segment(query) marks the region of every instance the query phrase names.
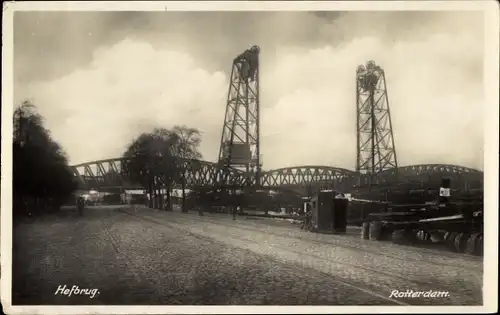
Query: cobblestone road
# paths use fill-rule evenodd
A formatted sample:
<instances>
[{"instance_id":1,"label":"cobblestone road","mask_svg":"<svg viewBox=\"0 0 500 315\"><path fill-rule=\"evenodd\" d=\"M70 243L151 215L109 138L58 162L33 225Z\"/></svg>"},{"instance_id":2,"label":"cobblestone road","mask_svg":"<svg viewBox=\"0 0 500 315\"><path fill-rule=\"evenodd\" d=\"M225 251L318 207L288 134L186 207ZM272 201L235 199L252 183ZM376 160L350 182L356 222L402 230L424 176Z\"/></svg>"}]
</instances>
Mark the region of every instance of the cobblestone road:
<instances>
[{"instance_id":1,"label":"cobblestone road","mask_svg":"<svg viewBox=\"0 0 500 315\"><path fill-rule=\"evenodd\" d=\"M21 224L14 229L13 304L97 304L116 305L213 304L344 305L482 305L482 262L480 258L426 249L405 247L383 242L362 241L358 234L345 236L308 233L289 223L247 219L240 217L234 222L229 215L210 214L200 217L195 213L186 214L151 210L142 208L101 208L88 210L82 219L70 210L56 216L42 218L31 224ZM446 291L450 294L445 298L390 298L392 291ZM69 288L75 285L80 288L99 289L93 299L86 296L54 294L60 285Z\"/></svg>"}]
</instances>

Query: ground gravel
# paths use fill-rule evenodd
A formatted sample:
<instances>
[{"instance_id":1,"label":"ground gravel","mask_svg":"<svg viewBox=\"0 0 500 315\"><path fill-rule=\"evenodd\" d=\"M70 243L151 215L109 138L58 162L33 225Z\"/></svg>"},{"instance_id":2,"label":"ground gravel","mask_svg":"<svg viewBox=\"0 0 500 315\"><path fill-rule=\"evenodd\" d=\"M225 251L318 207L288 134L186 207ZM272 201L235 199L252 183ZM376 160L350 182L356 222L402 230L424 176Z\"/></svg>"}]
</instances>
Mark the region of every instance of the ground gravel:
<instances>
[{"instance_id":1,"label":"ground gravel","mask_svg":"<svg viewBox=\"0 0 500 315\"><path fill-rule=\"evenodd\" d=\"M364 305L425 304L481 304L482 262L477 259L457 255L451 264L445 264L448 259L433 251L390 246L383 243L369 244L354 236L319 235L300 231L298 226L283 222L278 223L267 220L249 220L239 217L235 222L227 215L198 215L156 211L142 208L107 208L88 209L83 218L77 216L75 211L71 210L18 225L14 230L13 279L13 305L44 304L60 305L95 304L118 305L126 304L141 305L197 304L212 305L246 304L251 305ZM388 299L391 290L448 290L451 296L445 299ZM81 288L98 288L99 294L94 297L53 295L59 285L77 285Z\"/></svg>"}]
</instances>

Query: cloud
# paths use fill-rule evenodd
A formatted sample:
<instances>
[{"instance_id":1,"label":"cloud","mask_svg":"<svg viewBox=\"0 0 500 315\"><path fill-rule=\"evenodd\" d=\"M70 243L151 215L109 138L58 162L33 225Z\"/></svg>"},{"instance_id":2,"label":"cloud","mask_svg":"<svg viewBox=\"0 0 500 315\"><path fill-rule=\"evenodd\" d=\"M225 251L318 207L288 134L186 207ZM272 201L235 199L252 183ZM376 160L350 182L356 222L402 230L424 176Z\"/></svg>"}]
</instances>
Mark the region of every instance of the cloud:
<instances>
[{"instance_id":1,"label":"cloud","mask_svg":"<svg viewBox=\"0 0 500 315\"><path fill-rule=\"evenodd\" d=\"M72 163L77 163L119 156L132 138L154 127L184 124L198 128L204 132L202 150L205 160L216 161L227 95L231 56L256 43L261 46L261 149L265 169L297 165L329 165L353 169L355 162L355 75L356 65L374 60L385 69L399 164L446 163L482 168L483 128L483 112L482 59L483 53L482 24L468 16L457 13L421 18L406 14L406 18L390 18L388 14L345 14L333 20L311 15L294 15L299 21L291 24L291 15L269 14L264 17L245 15L240 19L255 20L255 32L226 28L229 18L222 14L215 24L209 24L210 18L192 19L193 23L180 24L179 29L154 33L143 31L93 49L88 63L75 68L62 77L30 82L16 87L19 99L30 96L38 106L54 136L68 152ZM159 19L152 19L150 24L157 30L164 24ZM290 24L291 32L283 26L283 21ZM221 35L220 30L227 30L228 35Z\"/></svg>"},{"instance_id":2,"label":"cloud","mask_svg":"<svg viewBox=\"0 0 500 315\"><path fill-rule=\"evenodd\" d=\"M412 42L399 42L388 46L375 37L359 38L339 47L326 47L301 53L285 55L279 59L267 80L263 94L267 91L276 99L272 108L263 111L263 137L262 142L265 162L273 161L273 165L311 164L332 165L348 168L354 168L356 148L355 82L354 77L356 66L370 60L374 60L385 69L387 76L387 86L397 152L400 165L427 163L446 163L482 167L483 123L483 88L481 82L481 71L473 70L481 67L478 56L482 56L482 47L477 44L473 34L451 38L444 35L431 36L423 40ZM279 162L274 162L273 156L278 156Z\"/></svg>"},{"instance_id":3,"label":"cloud","mask_svg":"<svg viewBox=\"0 0 500 315\"><path fill-rule=\"evenodd\" d=\"M157 126L169 127L178 124L187 123L206 132L202 150L206 152L214 149L219 144L209 141L222 122L225 92L227 88L225 74L218 72L210 73L199 67L189 55L173 51L157 51L145 42L125 40L110 47L96 51L92 62L88 66L56 80L36 85L31 92L55 138L60 141L69 154L73 163L121 156L127 144L136 136Z\"/></svg>"}]
</instances>

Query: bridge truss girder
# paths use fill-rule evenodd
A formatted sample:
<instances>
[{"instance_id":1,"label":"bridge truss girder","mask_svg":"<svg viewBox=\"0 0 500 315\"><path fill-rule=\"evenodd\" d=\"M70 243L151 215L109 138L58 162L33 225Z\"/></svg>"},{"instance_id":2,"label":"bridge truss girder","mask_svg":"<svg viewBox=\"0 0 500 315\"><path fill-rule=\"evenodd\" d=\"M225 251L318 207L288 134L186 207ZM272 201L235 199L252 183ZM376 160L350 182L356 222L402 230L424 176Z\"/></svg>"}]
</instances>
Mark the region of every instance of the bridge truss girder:
<instances>
[{"instance_id":1,"label":"bridge truss girder","mask_svg":"<svg viewBox=\"0 0 500 315\"><path fill-rule=\"evenodd\" d=\"M375 184L374 189L387 187L395 189L396 186L407 186L416 187L424 183L438 183L442 177L447 177L451 179L452 186L458 189L472 189L477 190L482 189L483 181L483 172L473 169L456 165L428 164L406 166L387 170L379 173L374 177L367 175L361 175L357 172L345 169L325 166L302 166L283 168L262 172L259 187L278 190L285 190L293 187L298 188L302 191L310 189L338 189L346 192L357 187L362 189L368 183ZM74 174L79 183L81 188L92 189L121 188L126 189L143 189L140 185L133 183L123 174L121 166L123 159L117 158L80 164L71 167ZM214 163L197 160L183 160L186 182L186 187L191 189L201 187L216 187L215 175L220 168ZM243 183L245 179L244 174L238 169L229 169L231 181L237 185ZM176 183L175 187L180 187L180 183Z\"/></svg>"},{"instance_id":2,"label":"bridge truss girder","mask_svg":"<svg viewBox=\"0 0 500 315\"><path fill-rule=\"evenodd\" d=\"M131 182L123 171L122 166L123 157L115 159L111 159L95 161L72 166L71 168L76 178L81 186L91 189L103 189L120 187L126 189L142 188L139 184ZM184 174L186 181L186 187L190 188L204 186L209 186L213 185L214 174L218 171L215 163L191 159L182 160ZM229 176L232 182L240 180L240 172L235 169L230 169ZM174 183L174 186L180 186L181 183Z\"/></svg>"},{"instance_id":3,"label":"bridge truss girder","mask_svg":"<svg viewBox=\"0 0 500 315\"><path fill-rule=\"evenodd\" d=\"M314 186L314 188L331 189L345 187L351 185L356 173L346 169L324 166L300 166L296 167L291 167L272 170L262 173L261 178L261 185L265 187L279 188L286 186L294 186L298 185L307 187Z\"/></svg>"}]
</instances>

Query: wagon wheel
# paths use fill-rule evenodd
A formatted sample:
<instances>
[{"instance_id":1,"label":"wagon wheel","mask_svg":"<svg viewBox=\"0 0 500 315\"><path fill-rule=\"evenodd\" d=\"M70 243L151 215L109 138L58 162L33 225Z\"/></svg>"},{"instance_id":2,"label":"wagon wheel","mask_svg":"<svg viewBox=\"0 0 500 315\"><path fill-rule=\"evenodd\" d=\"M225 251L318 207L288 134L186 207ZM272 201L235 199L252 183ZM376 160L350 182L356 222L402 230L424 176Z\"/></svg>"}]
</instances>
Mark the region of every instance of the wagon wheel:
<instances>
[{"instance_id":1,"label":"wagon wheel","mask_svg":"<svg viewBox=\"0 0 500 315\"><path fill-rule=\"evenodd\" d=\"M409 244L418 244L417 233L418 232L413 229L406 228L404 231L405 238Z\"/></svg>"},{"instance_id":2,"label":"wagon wheel","mask_svg":"<svg viewBox=\"0 0 500 315\"><path fill-rule=\"evenodd\" d=\"M369 239L372 240L380 240L382 235L382 222L378 221L372 221L371 223L370 221L369 232Z\"/></svg>"},{"instance_id":3,"label":"wagon wheel","mask_svg":"<svg viewBox=\"0 0 500 315\"><path fill-rule=\"evenodd\" d=\"M454 243L456 238L459 234L460 233L454 232L447 232L445 235L445 243L446 247L453 251L456 251L455 245Z\"/></svg>"},{"instance_id":4,"label":"wagon wheel","mask_svg":"<svg viewBox=\"0 0 500 315\"><path fill-rule=\"evenodd\" d=\"M477 252L479 256L483 256L484 250L484 235L485 234L481 233L478 238L476 243L477 251Z\"/></svg>"},{"instance_id":5,"label":"wagon wheel","mask_svg":"<svg viewBox=\"0 0 500 315\"><path fill-rule=\"evenodd\" d=\"M409 229L398 229L393 232L391 236L392 241L397 244L402 244L407 245L417 243L416 231Z\"/></svg>"},{"instance_id":6,"label":"wagon wheel","mask_svg":"<svg viewBox=\"0 0 500 315\"><path fill-rule=\"evenodd\" d=\"M457 235L454 241L454 246L456 251L460 253L463 253L465 250L467 243L468 237L469 239L469 234L467 233L461 233Z\"/></svg>"},{"instance_id":7,"label":"wagon wheel","mask_svg":"<svg viewBox=\"0 0 500 315\"><path fill-rule=\"evenodd\" d=\"M416 238L419 243L422 243L425 239L425 231L421 230L418 230L416 234Z\"/></svg>"},{"instance_id":8,"label":"wagon wheel","mask_svg":"<svg viewBox=\"0 0 500 315\"><path fill-rule=\"evenodd\" d=\"M403 229L393 230L391 237L393 243L401 245L408 244L408 241L405 230Z\"/></svg>"},{"instance_id":9,"label":"wagon wheel","mask_svg":"<svg viewBox=\"0 0 500 315\"><path fill-rule=\"evenodd\" d=\"M473 233L467 240L467 241L464 252L469 255L478 255L478 246L479 235L480 237L481 233Z\"/></svg>"},{"instance_id":10,"label":"wagon wheel","mask_svg":"<svg viewBox=\"0 0 500 315\"><path fill-rule=\"evenodd\" d=\"M370 226L369 222L363 222L362 225L361 234L361 238L366 240L369 239L369 234Z\"/></svg>"},{"instance_id":11,"label":"wagon wheel","mask_svg":"<svg viewBox=\"0 0 500 315\"><path fill-rule=\"evenodd\" d=\"M430 242L431 240L431 233L427 232L426 231L424 235L424 239L426 242Z\"/></svg>"},{"instance_id":12,"label":"wagon wheel","mask_svg":"<svg viewBox=\"0 0 500 315\"><path fill-rule=\"evenodd\" d=\"M381 232L381 237L380 239L385 241L387 240L391 240L392 238L392 234L395 228L393 226L387 225L382 225Z\"/></svg>"}]
</instances>

